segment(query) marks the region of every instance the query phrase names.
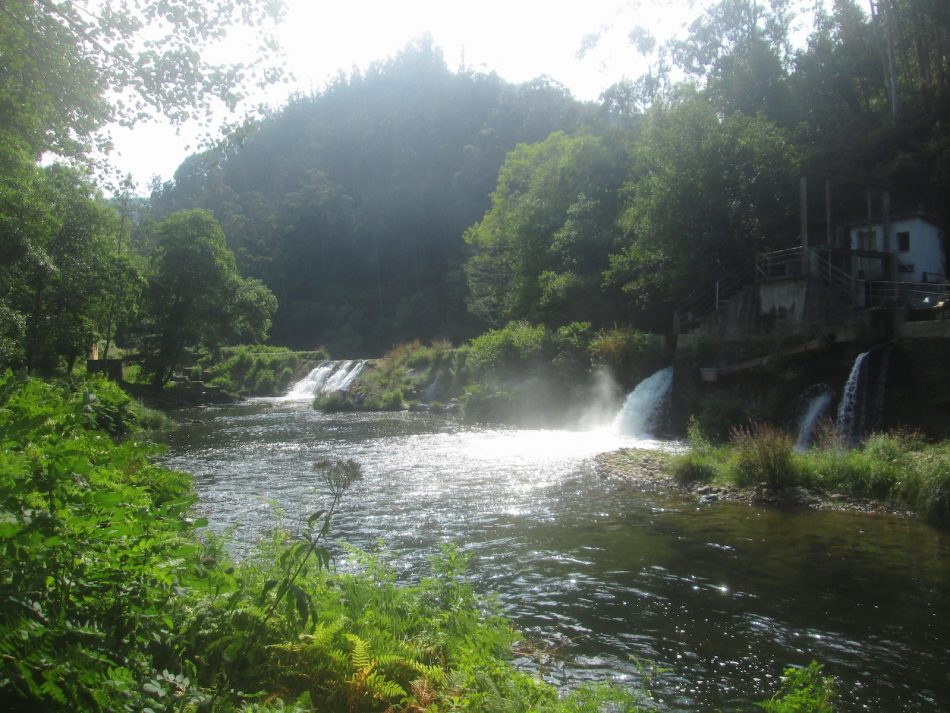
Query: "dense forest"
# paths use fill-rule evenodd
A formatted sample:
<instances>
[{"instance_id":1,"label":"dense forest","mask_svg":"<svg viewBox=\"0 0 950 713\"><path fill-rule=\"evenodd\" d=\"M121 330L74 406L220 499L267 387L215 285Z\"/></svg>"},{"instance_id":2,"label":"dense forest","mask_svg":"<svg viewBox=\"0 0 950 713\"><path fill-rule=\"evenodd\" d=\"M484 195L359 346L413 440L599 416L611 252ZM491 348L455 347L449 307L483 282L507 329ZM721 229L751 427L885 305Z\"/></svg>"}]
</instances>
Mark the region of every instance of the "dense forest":
<instances>
[{"instance_id":1,"label":"dense forest","mask_svg":"<svg viewBox=\"0 0 950 713\"><path fill-rule=\"evenodd\" d=\"M443 338L457 342L517 319L557 327L581 321L596 330L617 325L648 331L668 331L672 311L692 293L759 250L788 247L798 242L798 175L807 170L865 177L890 186L894 209L922 208L947 223L950 153L947 7L938 1L874 3L870 14L851 0L837 1L807 18L794 16L787 2L723 2L707 5L684 37L659 45L640 27L630 37L655 60L648 75L609 88L598 102L581 103L547 77L518 85L464 67L452 72L433 41L424 38L364 71L340 76L329 86L241 127L181 164L174 178L143 199L116 184L108 201L83 167L100 125L118 118L130 123L147 106L185 114L200 105L172 81L157 98L117 69L88 79L42 55L3 76L0 307L0 361L43 371L74 363L97 340L107 355L117 343L141 362L157 384L163 384L192 348L266 339L295 348L325 347L338 357L380 354L403 340ZM24 25L12 15L2 22L5 47L40 41L69 44L61 16L51 28ZM136 89L140 102L117 110L101 93L112 86ZM195 78L192 94L215 93L220 76L181 66ZM836 220L861 215L860 195L836 202ZM803 47L792 44L792 29L807 20L814 25ZM73 167L48 162L50 155L71 159ZM30 79L44 73L55 79L44 86Z\"/></svg>"},{"instance_id":2,"label":"dense forest","mask_svg":"<svg viewBox=\"0 0 950 713\"><path fill-rule=\"evenodd\" d=\"M609 89L597 104L579 103L546 78L520 86L464 69L452 72L431 42L422 41L363 73L355 73L230 136L214 149L187 159L170 182L153 191L147 213L155 219L184 208L208 208L221 223L242 272L262 280L279 298L271 337L277 342L304 348L320 344L341 355L379 354L400 341L441 337L456 341L516 319L558 326L582 319L597 328L619 324L655 331L669 330L671 314L690 294L761 250L784 248L798 243L798 173L807 170L865 177L891 186L894 209L923 208L946 221L948 112L946 8L936 3L885 3L872 18L854 2L838 2L817 14L806 47L791 46L793 19L787 3L720 2L693 21L688 38L653 49L657 62L651 75ZM863 215L862 195L846 195L834 205L842 222Z\"/></svg>"}]
</instances>

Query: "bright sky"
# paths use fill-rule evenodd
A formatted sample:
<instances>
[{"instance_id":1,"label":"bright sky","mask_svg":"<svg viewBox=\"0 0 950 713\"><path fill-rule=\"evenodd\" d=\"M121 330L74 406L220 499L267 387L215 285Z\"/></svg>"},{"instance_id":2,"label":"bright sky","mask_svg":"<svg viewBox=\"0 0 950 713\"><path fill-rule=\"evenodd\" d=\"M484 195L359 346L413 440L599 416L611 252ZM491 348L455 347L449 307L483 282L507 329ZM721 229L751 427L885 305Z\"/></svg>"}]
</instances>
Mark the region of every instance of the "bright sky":
<instances>
[{"instance_id":1,"label":"bright sky","mask_svg":"<svg viewBox=\"0 0 950 713\"><path fill-rule=\"evenodd\" d=\"M319 91L342 70L346 73L394 55L413 40L428 33L443 52L450 69L464 65L477 71L496 71L503 79L518 83L546 74L563 84L579 99L592 100L622 77L638 77L648 66L626 39L629 31L638 24L648 28L660 39L680 31L692 0L590 0L556 3L546 0L486 0L459 2L452 0L353 0L329 2L318 0L287 0L288 11L280 32L289 71L295 76L293 81L251 98L250 105L265 103L279 108L290 93ZM124 172L131 172L142 193L153 175L167 181L184 158L195 150L200 131L197 127L184 127L179 135L168 125L149 123L130 130L113 129L116 151L112 161ZM578 54L584 38L592 33L602 33L600 44L581 59ZM238 58L247 44L234 38L225 53Z\"/></svg>"}]
</instances>

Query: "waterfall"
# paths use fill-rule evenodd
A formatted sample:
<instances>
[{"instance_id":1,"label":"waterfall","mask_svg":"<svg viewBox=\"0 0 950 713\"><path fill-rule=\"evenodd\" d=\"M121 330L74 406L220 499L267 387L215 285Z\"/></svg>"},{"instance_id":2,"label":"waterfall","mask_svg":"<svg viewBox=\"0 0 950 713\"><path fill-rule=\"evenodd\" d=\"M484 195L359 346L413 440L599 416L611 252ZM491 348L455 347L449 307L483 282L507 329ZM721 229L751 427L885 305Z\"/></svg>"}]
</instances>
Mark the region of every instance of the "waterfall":
<instances>
[{"instance_id":1,"label":"waterfall","mask_svg":"<svg viewBox=\"0 0 950 713\"><path fill-rule=\"evenodd\" d=\"M667 404L673 381L673 367L668 367L658 371L640 382L627 397L622 408L615 418L613 424L614 430L620 433L637 437L649 437L657 426Z\"/></svg>"},{"instance_id":2,"label":"waterfall","mask_svg":"<svg viewBox=\"0 0 950 713\"><path fill-rule=\"evenodd\" d=\"M807 405L800 420L798 438L794 450L798 452L804 452L811 447L819 420L826 412L834 396L833 390L825 384L821 384L812 387L803 395L807 401Z\"/></svg>"},{"instance_id":3,"label":"waterfall","mask_svg":"<svg viewBox=\"0 0 950 713\"><path fill-rule=\"evenodd\" d=\"M856 445L868 431L879 428L883 421L887 376L890 358L890 346L882 346L862 353L857 357L847 380L837 415L836 427L839 435L848 445Z\"/></svg>"},{"instance_id":4,"label":"waterfall","mask_svg":"<svg viewBox=\"0 0 950 713\"><path fill-rule=\"evenodd\" d=\"M361 360L358 361L326 361L316 367L305 377L293 385L283 399L289 401L300 401L311 400L318 394L348 390L365 368L366 362Z\"/></svg>"},{"instance_id":5,"label":"waterfall","mask_svg":"<svg viewBox=\"0 0 950 713\"><path fill-rule=\"evenodd\" d=\"M864 427L864 410L863 406L864 394L861 388L865 362L870 352L863 352L856 358L846 382L837 414L836 427L838 433L848 444L853 445L859 439Z\"/></svg>"},{"instance_id":6,"label":"waterfall","mask_svg":"<svg viewBox=\"0 0 950 713\"><path fill-rule=\"evenodd\" d=\"M329 393L337 391L347 391L358 377L364 368L366 363L365 361L347 361L342 364L328 379L321 390L324 393Z\"/></svg>"}]
</instances>

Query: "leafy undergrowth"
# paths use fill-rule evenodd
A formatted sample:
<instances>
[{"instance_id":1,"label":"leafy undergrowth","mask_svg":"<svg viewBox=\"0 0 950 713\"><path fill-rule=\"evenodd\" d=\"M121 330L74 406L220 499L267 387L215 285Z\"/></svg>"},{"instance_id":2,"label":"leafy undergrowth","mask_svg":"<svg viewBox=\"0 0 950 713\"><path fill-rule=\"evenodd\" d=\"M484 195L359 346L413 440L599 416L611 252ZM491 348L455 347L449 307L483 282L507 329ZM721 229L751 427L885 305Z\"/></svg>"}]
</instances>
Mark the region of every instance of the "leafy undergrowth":
<instances>
[{"instance_id":1,"label":"leafy undergrowth","mask_svg":"<svg viewBox=\"0 0 950 713\"><path fill-rule=\"evenodd\" d=\"M442 340L436 340L427 346L418 341L396 346L385 356L373 364L356 383L354 405L362 410L375 411L395 411L416 403L439 404L457 394L461 366L464 362L449 342Z\"/></svg>"},{"instance_id":2,"label":"leafy undergrowth","mask_svg":"<svg viewBox=\"0 0 950 713\"><path fill-rule=\"evenodd\" d=\"M937 526L950 526L950 442L928 443L918 435L901 432L871 434L859 447L850 448L829 432L816 447L803 453L795 452L792 438L778 429L768 426L757 426L747 429L734 429L729 444L715 445L706 440L693 422L689 431L690 450L672 459L669 470L680 483L711 482L748 487L761 484L773 491L798 486L843 493L856 497L873 499L911 509Z\"/></svg>"},{"instance_id":3,"label":"leafy undergrowth","mask_svg":"<svg viewBox=\"0 0 950 713\"><path fill-rule=\"evenodd\" d=\"M511 648L517 634L505 620L487 610L462 575L466 560L451 547L433 561L431 575L413 586L399 584L384 561L354 552L360 566L350 572L331 572L327 539L333 515L349 485L360 477L359 465L349 460L314 464L328 498L327 510L313 514L297 537L280 532L243 563L230 562L217 538L199 539L196 529L204 524L186 516L194 501L189 477L153 464L154 448L135 439L133 413L96 381L54 385L6 374L0 377L0 697L7 711L395 711L637 711L645 698L613 686L588 687L562 698L553 687L511 666ZM103 429L128 436L118 443Z\"/></svg>"}]
</instances>

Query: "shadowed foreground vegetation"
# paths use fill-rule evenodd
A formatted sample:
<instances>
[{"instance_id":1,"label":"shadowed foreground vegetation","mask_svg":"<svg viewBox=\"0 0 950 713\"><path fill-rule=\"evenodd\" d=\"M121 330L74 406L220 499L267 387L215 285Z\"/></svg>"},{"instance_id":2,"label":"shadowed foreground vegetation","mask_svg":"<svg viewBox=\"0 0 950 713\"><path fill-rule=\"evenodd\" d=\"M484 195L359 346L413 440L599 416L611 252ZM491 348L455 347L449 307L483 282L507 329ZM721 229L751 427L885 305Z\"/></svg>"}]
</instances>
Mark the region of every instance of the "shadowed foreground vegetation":
<instances>
[{"instance_id":1,"label":"shadowed foreground vegetation","mask_svg":"<svg viewBox=\"0 0 950 713\"><path fill-rule=\"evenodd\" d=\"M155 465L156 449L137 437L137 407L114 386L102 380L74 381L57 385L7 374L0 377L0 546L0 693L9 711L550 711L641 710L647 695L609 686L588 687L561 698L557 689L512 666L509 656L518 634L478 598L462 575L466 559L451 547L433 560L431 575L412 585L400 584L383 560L363 553L352 552L353 568L332 572L328 538L332 518L348 486L362 474L354 461L315 463L329 505L312 515L303 533L278 532L242 563L230 561L220 540L200 536L204 522L187 516L195 500L189 476ZM765 706L774 711L826 711L832 683L814 667L786 673L794 683ZM807 701L782 708L794 695Z\"/></svg>"}]
</instances>

